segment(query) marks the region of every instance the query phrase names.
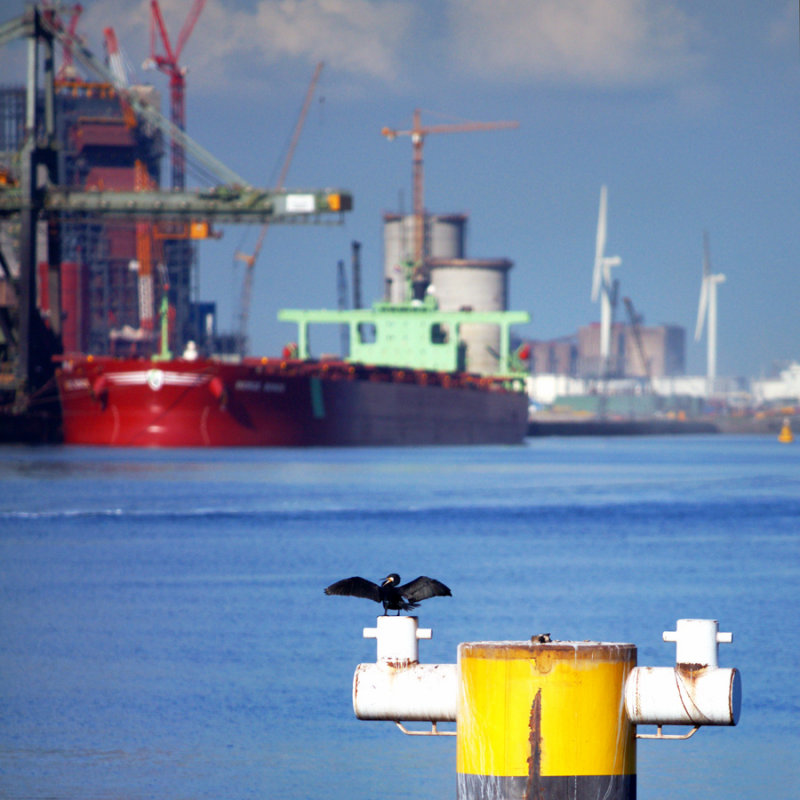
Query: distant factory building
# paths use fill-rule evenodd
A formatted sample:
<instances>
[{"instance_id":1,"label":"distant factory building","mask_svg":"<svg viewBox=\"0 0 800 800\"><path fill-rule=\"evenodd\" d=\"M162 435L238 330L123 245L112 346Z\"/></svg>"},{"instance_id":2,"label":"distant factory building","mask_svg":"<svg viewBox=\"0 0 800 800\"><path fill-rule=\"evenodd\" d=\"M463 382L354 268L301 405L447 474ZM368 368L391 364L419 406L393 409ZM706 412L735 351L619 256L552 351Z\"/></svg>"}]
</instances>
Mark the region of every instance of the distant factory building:
<instances>
[{"instance_id":1,"label":"distant factory building","mask_svg":"<svg viewBox=\"0 0 800 800\"><path fill-rule=\"evenodd\" d=\"M621 323L616 323L611 326L609 356L606 364L601 357L601 327L599 323L594 323L579 328L577 336L578 342L578 377L590 378L609 377L623 377L626 363L626 326Z\"/></svg>"},{"instance_id":2,"label":"distant factory building","mask_svg":"<svg viewBox=\"0 0 800 800\"><path fill-rule=\"evenodd\" d=\"M685 375L686 369L685 352L686 354L685 329L674 324L649 327L639 327L639 333L642 353L636 343L634 331L630 326L626 326L625 361L625 374L629 377L672 377Z\"/></svg>"},{"instance_id":3,"label":"distant factory building","mask_svg":"<svg viewBox=\"0 0 800 800\"><path fill-rule=\"evenodd\" d=\"M530 372L540 374L554 374L572 376L578 376L578 345L575 337L565 337L560 339L545 341L529 341L530 351Z\"/></svg>"},{"instance_id":4,"label":"distant factory building","mask_svg":"<svg viewBox=\"0 0 800 800\"><path fill-rule=\"evenodd\" d=\"M680 376L685 374L685 331L681 326L665 325L646 327L617 323L612 326L609 358L607 364L603 365L600 354L600 324L594 323L580 328L576 335L550 340L528 342L531 351L530 370L532 374L549 374L590 379L602 377L655 378Z\"/></svg>"}]
</instances>

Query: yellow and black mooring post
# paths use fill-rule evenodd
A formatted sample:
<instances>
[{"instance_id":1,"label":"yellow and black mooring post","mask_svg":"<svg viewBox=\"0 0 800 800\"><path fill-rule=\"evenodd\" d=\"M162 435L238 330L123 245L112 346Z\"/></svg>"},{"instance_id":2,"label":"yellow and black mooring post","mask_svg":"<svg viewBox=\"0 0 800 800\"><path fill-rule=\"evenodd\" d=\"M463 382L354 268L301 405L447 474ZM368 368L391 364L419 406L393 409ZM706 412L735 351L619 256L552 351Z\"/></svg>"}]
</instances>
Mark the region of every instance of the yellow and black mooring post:
<instances>
[{"instance_id":1,"label":"yellow and black mooring post","mask_svg":"<svg viewBox=\"0 0 800 800\"><path fill-rule=\"evenodd\" d=\"M431 630L419 628L415 617L384 616L363 635L377 639L377 663L359 665L354 676L353 707L359 719L392 720L408 735L456 736L457 799L466 800L636 800L636 739L689 739L701 726L734 726L738 723L742 698L741 676L736 668L719 668L718 643L732 642L732 633L720 632L717 619L680 619L674 631L664 631L663 640L676 643L676 663L670 667L638 667L635 644L583 641L549 641L549 636L514 642L471 642L458 645L458 664L419 664L417 640L430 638ZM401 721L430 721L431 731L408 730ZM663 734L662 726L692 725L687 734ZM437 723L456 721L456 732L438 730ZM637 733L637 725L657 725L656 734Z\"/></svg>"},{"instance_id":2,"label":"yellow and black mooring post","mask_svg":"<svg viewBox=\"0 0 800 800\"><path fill-rule=\"evenodd\" d=\"M624 695L627 676L636 665L637 651L633 644L586 642L481 642L460 644L458 651L460 678L457 714L457 800L507 800L529 798L539 800L606 798L613 800L634 800L636 793L636 729L626 715Z\"/></svg>"}]
</instances>

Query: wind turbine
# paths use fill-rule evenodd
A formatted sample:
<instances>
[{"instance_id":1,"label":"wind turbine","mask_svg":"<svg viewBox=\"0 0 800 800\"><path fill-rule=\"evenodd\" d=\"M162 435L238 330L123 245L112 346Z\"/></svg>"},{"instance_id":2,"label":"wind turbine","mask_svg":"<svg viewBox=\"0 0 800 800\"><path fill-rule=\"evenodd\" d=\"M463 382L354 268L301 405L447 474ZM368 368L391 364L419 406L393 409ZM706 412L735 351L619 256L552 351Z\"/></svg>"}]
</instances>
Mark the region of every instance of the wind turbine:
<instances>
[{"instance_id":1,"label":"wind turbine","mask_svg":"<svg viewBox=\"0 0 800 800\"><path fill-rule=\"evenodd\" d=\"M591 301L596 303L599 297L601 305L601 338L600 342L601 374L605 376L608 372L613 311L616 303L617 283L611 279L611 268L621 264L621 258L617 256L609 257L605 255L606 228L607 188L604 184L601 189L598 221Z\"/></svg>"},{"instance_id":2,"label":"wind turbine","mask_svg":"<svg viewBox=\"0 0 800 800\"><path fill-rule=\"evenodd\" d=\"M700 341L704 324L707 316L707 377L710 383L716 378L717 324L717 285L725 281L727 277L722 273L712 274L711 269L708 239L708 234L704 231L704 243L703 274L699 302L697 322L695 334L695 340Z\"/></svg>"}]
</instances>

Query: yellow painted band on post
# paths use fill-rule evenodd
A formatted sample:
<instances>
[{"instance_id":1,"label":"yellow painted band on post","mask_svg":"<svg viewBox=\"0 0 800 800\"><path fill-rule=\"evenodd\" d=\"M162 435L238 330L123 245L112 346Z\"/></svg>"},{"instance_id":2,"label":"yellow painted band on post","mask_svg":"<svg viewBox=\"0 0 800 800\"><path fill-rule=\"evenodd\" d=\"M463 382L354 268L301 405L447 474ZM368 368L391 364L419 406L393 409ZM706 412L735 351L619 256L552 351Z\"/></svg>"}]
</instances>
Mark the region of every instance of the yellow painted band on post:
<instances>
[{"instance_id":1,"label":"yellow painted band on post","mask_svg":"<svg viewBox=\"0 0 800 800\"><path fill-rule=\"evenodd\" d=\"M624 683L636 663L635 645L586 642L520 643L515 642L463 643L459 647L460 676L457 735L457 773L487 776L530 776L534 769L539 776L582 776L631 775L635 773L635 732L624 710Z\"/></svg>"}]
</instances>

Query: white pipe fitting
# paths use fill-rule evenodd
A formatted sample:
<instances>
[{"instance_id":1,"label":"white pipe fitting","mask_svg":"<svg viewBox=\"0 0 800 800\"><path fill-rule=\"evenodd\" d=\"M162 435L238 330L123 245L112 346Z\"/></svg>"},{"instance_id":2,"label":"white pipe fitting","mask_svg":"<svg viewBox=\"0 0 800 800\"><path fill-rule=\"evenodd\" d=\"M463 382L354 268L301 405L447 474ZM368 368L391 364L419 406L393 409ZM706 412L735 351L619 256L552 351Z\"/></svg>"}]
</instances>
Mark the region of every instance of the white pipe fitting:
<instances>
[{"instance_id":1,"label":"white pipe fitting","mask_svg":"<svg viewBox=\"0 0 800 800\"><path fill-rule=\"evenodd\" d=\"M422 629L418 627L418 618L414 616L391 616L385 615L377 618L376 628L363 628L363 638L375 638L377 642L377 659L379 663L385 662L396 668L418 663L418 640L423 639L432 639L432 629Z\"/></svg>"},{"instance_id":2,"label":"white pipe fitting","mask_svg":"<svg viewBox=\"0 0 800 800\"><path fill-rule=\"evenodd\" d=\"M458 673L456 664L418 664L397 669L381 664L359 664L356 670L353 686L353 706L356 717L360 719L399 721L422 721L439 722L456 720L458 688Z\"/></svg>"},{"instance_id":3,"label":"white pipe fitting","mask_svg":"<svg viewBox=\"0 0 800 800\"><path fill-rule=\"evenodd\" d=\"M432 638L432 629L419 629L417 616L387 616L377 617L377 627L364 629L364 638L375 638L377 642L377 662L373 664L359 664L356 670L353 685L353 706L356 717L360 719L403 721L455 721L458 689L458 673L456 664L418 664L418 640Z\"/></svg>"},{"instance_id":4,"label":"white pipe fitting","mask_svg":"<svg viewBox=\"0 0 800 800\"><path fill-rule=\"evenodd\" d=\"M717 620L684 619L677 622L676 631L666 631L663 635L664 641L676 642L676 664L674 668L638 667L632 670L626 682L625 700L628 717L635 724L668 725L737 725L741 708L741 679L738 670L718 667L718 643L732 641L732 633L719 633Z\"/></svg>"},{"instance_id":5,"label":"white pipe fitting","mask_svg":"<svg viewBox=\"0 0 800 800\"><path fill-rule=\"evenodd\" d=\"M731 643L733 639L733 634L729 632L718 632L718 620L698 619L681 619L676 622L676 631L663 631L663 642L676 642L676 663L680 665L695 665L699 667L718 667L718 643Z\"/></svg>"},{"instance_id":6,"label":"white pipe fitting","mask_svg":"<svg viewBox=\"0 0 800 800\"><path fill-rule=\"evenodd\" d=\"M626 681L625 696L626 708L629 720L635 724L665 725L728 726L737 725L741 704L741 682L738 670L734 669L706 668L698 671L684 670L680 668L636 667Z\"/></svg>"}]
</instances>

